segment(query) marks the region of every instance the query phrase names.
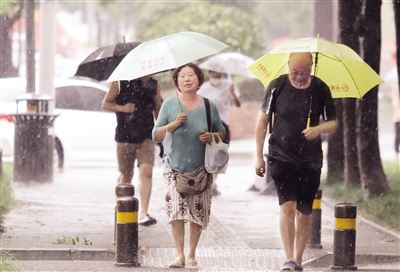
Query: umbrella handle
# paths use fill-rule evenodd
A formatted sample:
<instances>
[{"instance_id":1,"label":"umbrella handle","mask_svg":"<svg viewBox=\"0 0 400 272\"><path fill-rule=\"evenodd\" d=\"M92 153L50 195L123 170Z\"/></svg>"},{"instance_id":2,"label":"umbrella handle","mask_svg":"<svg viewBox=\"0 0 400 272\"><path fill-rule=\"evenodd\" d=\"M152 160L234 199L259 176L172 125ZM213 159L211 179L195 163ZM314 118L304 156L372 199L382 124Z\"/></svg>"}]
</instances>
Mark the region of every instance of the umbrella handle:
<instances>
[{"instance_id":1,"label":"umbrella handle","mask_svg":"<svg viewBox=\"0 0 400 272\"><path fill-rule=\"evenodd\" d=\"M182 111L182 107L180 102L179 97L178 91L174 84L172 72L173 72L170 68L169 72L171 79L172 84L174 87L176 94L178 102L180 109L181 113Z\"/></svg>"},{"instance_id":2,"label":"umbrella handle","mask_svg":"<svg viewBox=\"0 0 400 272\"><path fill-rule=\"evenodd\" d=\"M312 96L310 96L310 103L308 115L307 121L307 125L306 128L309 128L310 126L311 119L312 107Z\"/></svg>"}]
</instances>

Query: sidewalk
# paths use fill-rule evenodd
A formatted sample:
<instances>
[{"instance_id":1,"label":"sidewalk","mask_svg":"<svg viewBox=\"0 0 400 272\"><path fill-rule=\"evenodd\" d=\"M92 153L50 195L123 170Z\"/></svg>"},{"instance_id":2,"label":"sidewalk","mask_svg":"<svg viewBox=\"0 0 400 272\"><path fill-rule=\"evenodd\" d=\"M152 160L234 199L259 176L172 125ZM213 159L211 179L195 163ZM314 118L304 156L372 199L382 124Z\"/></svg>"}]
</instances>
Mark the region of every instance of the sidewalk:
<instances>
[{"instance_id":1,"label":"sidewalk","mask_svg":"<svg viewBox=\"0 0 400 272\"><path fill-rule=\"evenodd\" d=\"M13 182L14 193L20 204L17 208L5 216L6 232L1 235L1 250L14 255L15 259L12 263L20 267L20 271L125 271L133 269L144 271L168 271L168 263L173 260L175 251L169 225L166 219L163 200L162 167L159 160L153 174L153 191L149 213L159 221L156 225L149 227L139 227L139 256L140 268L115 267L113 238L114 232L115 187L118 173L115 167L82 167L66 168L62 172L54 173L54 181L49 184L37 184L27 185ZM254 150L254 140L232 141L230 149L231 157L227 173L218 177L217 183L222 194L213 199L211 218L209 228L203 232L198 246L197 259L201 271L278 271L285 259L279 233L279 208L275 196L262 195L258 192L247 191L255 182L262 183L254 174L254 155L250 153ZM376 225L358 216L356 231L356 265L359 271L400 271L400 245L399 234ZM304 267L306 271L331 271L332 261L334 225L334 204L323 198L322 208L321 241L322 249L307 248L304 258ZM86 238L91 245L81 244L57 244L58 239L65 240L76 237ZM137 168L133 184L137 187Z\"/></svg>"}]
</instances>

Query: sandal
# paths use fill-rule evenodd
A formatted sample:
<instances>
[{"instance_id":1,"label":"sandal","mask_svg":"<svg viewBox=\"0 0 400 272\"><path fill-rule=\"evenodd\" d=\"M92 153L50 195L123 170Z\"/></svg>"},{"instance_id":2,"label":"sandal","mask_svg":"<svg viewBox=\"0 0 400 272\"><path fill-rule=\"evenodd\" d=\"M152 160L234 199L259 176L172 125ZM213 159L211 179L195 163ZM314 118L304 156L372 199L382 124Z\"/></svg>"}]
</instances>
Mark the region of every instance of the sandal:
<instances>
[{"instance_id":1,"label":"sandal","mask_svg":"<svg viewBox=\"0 0 400 272\"><path fill-rule=\"evenodd\" d=\"M185 269L186 268L195 268L193 269L199 268L195 259L190 259L186 261Z\"/></svg>"},{"instance_id":2,"label":"sandal","mask_svg":"<svg viewBox=\"0 0 400 272\"><path fill-rule=\"evenodd\" d=\"M169 264L169 268L184 268L185 266L185 261L178 258L176 259L175 260L170 262Z\"/></svg>"},{"instance_id":3,"label":"sandal","mask_svg":"<svg viewBox=\"0 0 400 272\"><path fill-rule=\"evenodd\" d=\"M296 263L295 268L295 270L298 271L303 271L303 267L301 265L297 265Z\"/></svg>"},{"instance_id":4,"label":"sandal","mask_svg":"<svg viewBox=\"0 0 400 272\"><path fill-rule=\"evenodd\" d=\"M138 225L145 226L149 226L153 225L157 223L156 219L152 217L148 214L146 214L146 216L138 222Z\"/></svg>"},{"instance_id":5,"label":"sandal","mask_svg":"<svg viewBox=\"0 0 400 272\"><path fill-rule=\"evenodd\" d=\"M280 270L283 271L295 271L296 269L296 263L294 261L290 260L289 260L287 261L286 261Z\"/></svg>"}]
</instances>

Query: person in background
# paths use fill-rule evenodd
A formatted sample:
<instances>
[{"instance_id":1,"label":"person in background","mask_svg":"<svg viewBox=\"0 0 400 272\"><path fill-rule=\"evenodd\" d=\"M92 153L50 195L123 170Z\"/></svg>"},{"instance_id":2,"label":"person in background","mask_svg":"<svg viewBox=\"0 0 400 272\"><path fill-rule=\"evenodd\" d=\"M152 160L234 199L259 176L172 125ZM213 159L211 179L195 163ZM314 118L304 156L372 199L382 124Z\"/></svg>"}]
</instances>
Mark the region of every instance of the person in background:
<instances>
[{"instance_id":1,"label":"person in background","mask_svg":"<svg viewBox=\"0 0 400 272\"><path fill-rule=\"evenodd\" d=\"M202 231L207 228L209 222L211 210L211 183L204 192L197 195L183 196L176 190L176 178L175 171L190 172L204 165L206 143L212 142L212 137L224 139L225 130L214 102L210 100L211 127L213 132L208 132L208 126L204 98L196 93L204 81L204 75L197 65L189 63L175 70L173 77L174 84L178 91L178 96L169 97L164 102L161 108L160 113L152 132L152 136L155 141L162 141L168 132L172 133L172 141L171 148L166 148L163 174L165 189L165 200L166 210L177 252L177 257L169 264L169 268L198 268L195 256L196 250ZM186 259L184 251L185 231L185 222L189 222L189 249Z\"/></svg>"},{"instance_id":2,"label":"person in background","mask_svg":"<svg viewBox=\"0 0 400 272\"><path fill-rule=\"evenodd\" d=\"M138 79L126 81L113 82L103 101L102 107L104 110L116 112L117 124L115 131L115 139L117 146L117 155L118 167L120 172L119 183L131 183L133 176L136 159L140 174L139 193L139 205L138 224L144 226L149 226L157 223L156 219L149 215L148 211L152 187L152 175L155 158L155 144L151 138L151 132L154 125L154 119L157 117L162 104L159 85L156 79L150 76L145 76Z\"/></svg>"},{"instance_id":3,"label":"person in background","mask_svg":"<svg viewBox=\"0 0 400 272\"><path fill-rule=\"evenodd\" d=\"M209 71L209 81L204 83L204 85L199 89L198 94L211 100L215 103L219 112L222 121L226 131L225 139L222 141L229 145L230 140L229 117L229 109L232 103L237 107L241 107L240 92L237 86L233 83L225 78L224 74L219 72L213 71ZM212 192L213 196L220 195L220 191L217 188L216 179L218 174L214 174L214 180Z\"/></svg>"},{"instance_id":4,"label":"person in background","mask_svg":"<svg viewBox=\"0 0 400 272\"><path fill-rule=\"evenodd\" d=\"M289 73L282 76L272 81L267 88L265 96L256 126L256 150L257 160L255 168L257 175L262 177L265 173L265 163L263 153L263 148L269 122L273 119L271 135L268 141L269 145L268 160L271 176L274 181L278 196L280 208L280 232L287 260L281 269L302 271L302 259L311 228L311 221L312 205L319 186L323 157L321 145L321 133L332 133L338 126L335 107L329 87L320 79L310 75L313 62L311 52L291 53L288 61ZM320 123L321 114L326 122ZM310 118L310 126L308 127L308 118Z\"/></svg>"}]
</instances>

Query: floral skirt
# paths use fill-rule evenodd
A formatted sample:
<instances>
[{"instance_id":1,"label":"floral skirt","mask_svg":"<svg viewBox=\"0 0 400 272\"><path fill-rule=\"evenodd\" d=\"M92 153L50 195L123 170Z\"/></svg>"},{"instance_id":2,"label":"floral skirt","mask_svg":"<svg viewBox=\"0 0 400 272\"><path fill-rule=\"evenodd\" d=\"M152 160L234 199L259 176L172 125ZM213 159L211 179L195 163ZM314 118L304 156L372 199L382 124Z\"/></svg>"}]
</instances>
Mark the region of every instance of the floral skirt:
<instances>
[{"instance_id":1,"label":"floral skirt","mask_svg":"<svg viewBox=\"0 0 400 272\"><path fill-rule=\"evenodd\" d=\"M165 167L163 171L164 184L165 188L165 198L166 210L169 221L170 222L174 220L182 220L192 222L202 226L202 229L206 229L209 222L210 215L211 209L211 205L212 193L211 195L212 184L203 192L197 195L185 196L177 192L176 186L175 175L172 169Z\"/></svg>"}]
</instances>

